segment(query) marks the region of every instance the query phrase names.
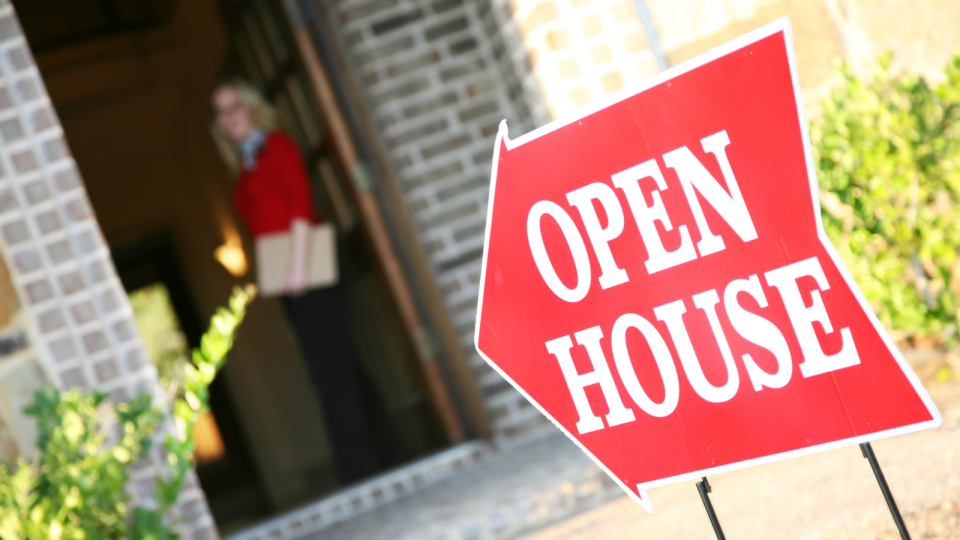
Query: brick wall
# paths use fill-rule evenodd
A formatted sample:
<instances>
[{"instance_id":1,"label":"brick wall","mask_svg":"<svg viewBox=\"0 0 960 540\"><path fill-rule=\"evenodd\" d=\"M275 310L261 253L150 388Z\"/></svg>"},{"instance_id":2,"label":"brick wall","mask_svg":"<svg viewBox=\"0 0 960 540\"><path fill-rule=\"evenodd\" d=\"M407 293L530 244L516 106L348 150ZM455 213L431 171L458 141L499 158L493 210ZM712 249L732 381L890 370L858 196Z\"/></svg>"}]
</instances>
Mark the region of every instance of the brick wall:
<instances>
[{"instance_id":1,"label":"brick wall","mask_svg":"<svg viewBox=\"0 0 960 540\"><path fill-rule=\"evenodd\" d=\"M98 389L109 392L115 400L122 400L144 392L155 396L159 388L156 371L143 348L123 286L119 280L62 130L9 0L0 0L0 172L0 253L10 269L10 277L36 348L36 360L47 378L62 388ZM184 537L198 540L218 537L201 491L194 476L190 477L175 515L183 520ZM159 452L134 468L131 490L136 500L149 505L160 456ZM6 401L14 390L25 394L24 377L11 379L6 371L0 388ZM43 378L33 377L32 385L42 384Z\"/></svg>"},{"instance_id":2,"label":"brick wall","mask_svg":"<svg viewBox=\"0 0 960 540\"><path fill-rule=\"evenodd\" d=\"M509 1L419 0L345 0L334 3L332 15L341 27L339 38L350 60L395 171L404 200L420 236L493 421L495 432L501 439L515 437L543 423L542 417L477 355L472 345L493 143L500 120L507 118L512 133L518 135L544 121L543 109L521 66L529 61L519 41Z\"/></svg>"},{"instance_id":3,"label":"brick wall","mask_svg":"<svg viewBox=\"0 0 960 540\"><path fill-rule=\"evenodd\" d=\"M487 3L482 3L478 8L485 34L503 85L509 99L515 103L517 117L510 127L513 137L550 122L554 118L546 102L541 85L541 81L537 79L533 64L537 54L527 47L524 41L524 34L516 16L515 0L492 0Z\"/></svg>"},{"instance_id":4,"label":"brick wall","mask_svg":"<svg viewBox=\"0 0 960 540\"><path fill-rule=\"evenodd\" d=\"M892 0L885 2L865 0L646 0L658 27L663 48L671 64L680 63L747 32L784 16L789 17L792 25L799 81L808 105L813 105L836 81L834 61L840 56L864 74L869 75L875 55L890 51L894 56L893 70L920 73L935 79L942 77L942 70L949 58L960 50L960 4L954 0Z\"/></svg>"},{"instance_id":5,"label":"brick wall","mask_svg":"<svg viewBox=\"0 0 960 540\"><path fill-rule=\"evenodd\" d=\"M633 0L512 0L516 10L515 19L521 31L524 46L532 57L532 73L543 90L545 102L553 118L567 116L602 100L609 95L637 85L641 80L659 72L658 61L651 51L644 29Z\"/></svg>"}]
</instances>

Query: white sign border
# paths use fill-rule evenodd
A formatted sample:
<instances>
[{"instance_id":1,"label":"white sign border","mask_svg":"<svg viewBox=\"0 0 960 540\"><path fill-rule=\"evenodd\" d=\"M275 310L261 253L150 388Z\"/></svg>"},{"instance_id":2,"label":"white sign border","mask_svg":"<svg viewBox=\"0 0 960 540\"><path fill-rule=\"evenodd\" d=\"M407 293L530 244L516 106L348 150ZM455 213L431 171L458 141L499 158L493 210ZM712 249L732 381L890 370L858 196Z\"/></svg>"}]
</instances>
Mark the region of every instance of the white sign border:
<instances>
[{"instance_id":1,"label":"white sign border","mask_svg":"<svg viewBox=\"0 0 960 540\"><path fill-rule=\"evenodd\" d=\"M673 67L645 80L639 89L632 89L627 93L621 92L573 117L554 121L512 140L508 136L506 120L500 123L494 149L479 289L474 344L481 357L570 439L617 483L632 499L649 512L654 511L646 489L787 459L942 426L942 418L927 391L882 326L827 236L823 226L819 200L819 194L809 135L797 73L791 25L788 18L784 17L737 38L690 60ZM646 90L780 32L784 36L803 144L819 239L892 355L934 419L928 421L799 449L686 473L636 485L640 496L628 487L479 348L480 319L482 311L499 155L501 146L511 150L551 132L580 120L614 104L639 94Z\"/></svg>"}]
</instances>

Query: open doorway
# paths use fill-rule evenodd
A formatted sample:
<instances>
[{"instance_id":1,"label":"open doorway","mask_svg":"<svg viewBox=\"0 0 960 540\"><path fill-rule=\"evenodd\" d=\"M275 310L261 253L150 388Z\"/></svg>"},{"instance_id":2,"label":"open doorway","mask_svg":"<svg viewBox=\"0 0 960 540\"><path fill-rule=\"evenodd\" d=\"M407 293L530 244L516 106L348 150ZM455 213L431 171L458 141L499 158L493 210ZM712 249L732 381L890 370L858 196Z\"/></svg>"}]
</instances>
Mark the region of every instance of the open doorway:
<instances>
[{"instance_id":1,"label":"open doorway","mask_svg":"<svg viewBox=\"0 0 960 540\"><path fill-rule=\"evenodd\" d=\"M381 454L388 465L397 465L466 438L461 414L456 410L447 382L439 371L428 344L429 332L417 311L408 276L404 276L396 255L388 245L391 241L378 210L356 162L345 156L354 152L349 137L342 129L342 119L332 117L329 89L322 88L324 71L311 47L296 39L280 4L271 0L233 0L222 3L230 46L222 71L223 79L244 79L257 87L277 110L281 126L299 145L311 178L317 214L336 226L343 259L343 280L347 289L353 343L364 371L378 395L369 398L383 401L389 417L380 431Z\"/></svg>"}]
</instances>

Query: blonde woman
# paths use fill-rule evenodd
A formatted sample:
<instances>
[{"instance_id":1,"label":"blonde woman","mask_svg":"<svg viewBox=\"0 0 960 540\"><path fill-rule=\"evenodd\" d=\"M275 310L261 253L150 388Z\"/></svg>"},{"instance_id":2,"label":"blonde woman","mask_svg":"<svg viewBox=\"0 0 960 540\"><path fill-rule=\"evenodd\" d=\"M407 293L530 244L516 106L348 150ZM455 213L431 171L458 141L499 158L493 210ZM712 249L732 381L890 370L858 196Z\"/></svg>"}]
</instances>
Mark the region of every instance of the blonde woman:
<instances>
[{"instance_id":1,"label":"blonde woman","mask_svg":"<svg viewBox=\"0 0 960 540\"><path fill-rule=\"evenodd\" d=\"M348 484L378 472L381 466L368 417L383 418L377 399L363 399L360 393L370 394L361 374L349 336L346 299L342 286L308 289L306 277L308 238L311 226L320 222L316 213L307 173L295 142L278 129L274 111L253 87L241 80L220 84L211 95L215 118L214 134L227 164L237 175L232 202L255 240L266 235L290 232L292 248L281 301L297 337L301 350L322 405L340 484Z\"/></svg>"}]
</instances>

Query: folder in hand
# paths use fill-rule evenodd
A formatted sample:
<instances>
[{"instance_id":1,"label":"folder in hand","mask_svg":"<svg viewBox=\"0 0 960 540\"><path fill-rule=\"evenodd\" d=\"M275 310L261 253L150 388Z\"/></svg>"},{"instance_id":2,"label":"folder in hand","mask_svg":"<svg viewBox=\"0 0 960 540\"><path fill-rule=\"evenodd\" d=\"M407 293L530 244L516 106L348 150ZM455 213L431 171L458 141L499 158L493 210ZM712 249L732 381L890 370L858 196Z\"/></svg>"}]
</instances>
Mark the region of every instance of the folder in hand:
<instances>
[{"instance_id":1,"label":"folder in hand","mask_svg":"<svg viewBox=\"0 0 960 540\"><path fill-rule=\"evenodd\" d=\"M283 294L283 286L289 274L292 244L291 233L285 232L257 237L256 244L259 293L264 296L275 296ZM337 284L339 278L335 229L331 224L326 223L310 227L306 258L307 263L306 276L308 289L328 287Z\"/></svg>"}]
</instances>

